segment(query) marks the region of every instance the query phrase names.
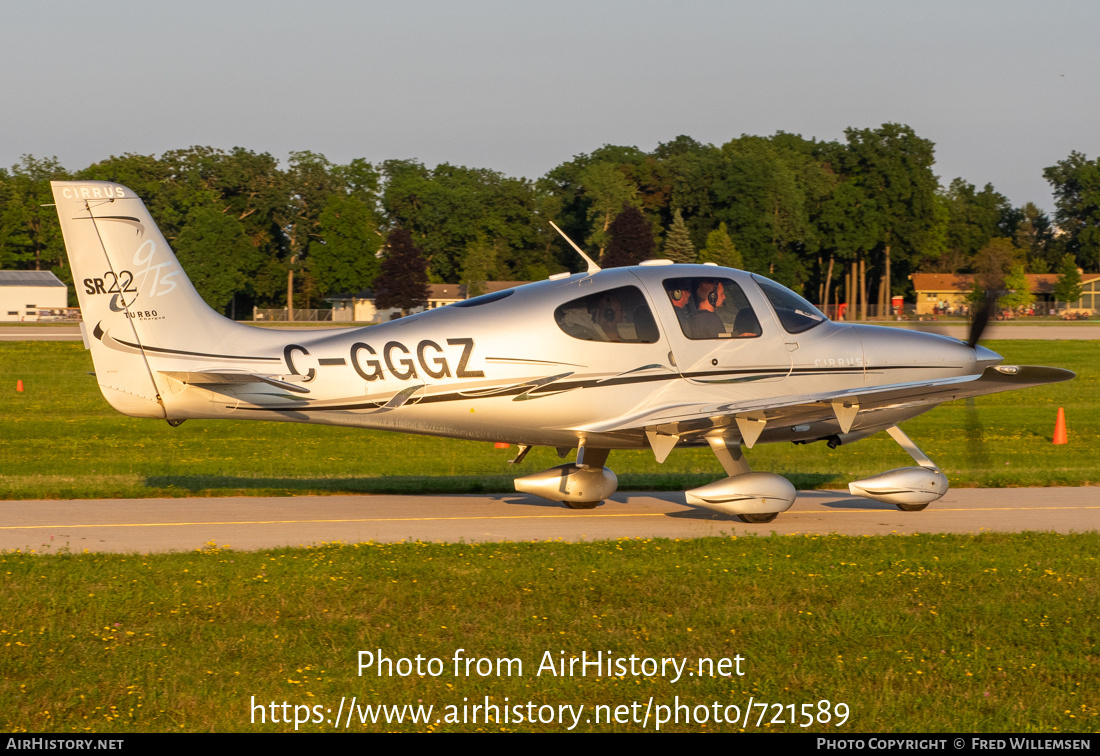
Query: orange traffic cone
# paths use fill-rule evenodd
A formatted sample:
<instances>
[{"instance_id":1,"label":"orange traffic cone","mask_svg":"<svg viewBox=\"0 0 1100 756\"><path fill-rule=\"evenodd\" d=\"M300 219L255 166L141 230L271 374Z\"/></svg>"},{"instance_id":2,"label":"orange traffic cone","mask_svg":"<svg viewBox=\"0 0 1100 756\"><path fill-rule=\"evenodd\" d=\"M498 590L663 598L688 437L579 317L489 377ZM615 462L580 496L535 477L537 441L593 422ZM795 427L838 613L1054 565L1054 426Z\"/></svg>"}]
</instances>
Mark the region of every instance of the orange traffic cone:
<instances>
[{"instance_id":1,"label":"orange traffic cone","mask_svg":"<svg viewBox=\"0 0 1100 756\"><path fill-rule=\"evenodd\" d=\"M24 388L23 381L20 379L17 380L16 391L19 392L24 392Z\"/></svg>"},{"instance_id":2,"label":"orange traffic cone","mask_svg":"<svg viewBox=\"0 0 1100 756\"><path fill-rule=\"evenodd\" d=\"M1064 409L1059 407L1054 431L1053 444L1058 445L1068 443L1065 421Z\"/></svg>"}]
</instances>

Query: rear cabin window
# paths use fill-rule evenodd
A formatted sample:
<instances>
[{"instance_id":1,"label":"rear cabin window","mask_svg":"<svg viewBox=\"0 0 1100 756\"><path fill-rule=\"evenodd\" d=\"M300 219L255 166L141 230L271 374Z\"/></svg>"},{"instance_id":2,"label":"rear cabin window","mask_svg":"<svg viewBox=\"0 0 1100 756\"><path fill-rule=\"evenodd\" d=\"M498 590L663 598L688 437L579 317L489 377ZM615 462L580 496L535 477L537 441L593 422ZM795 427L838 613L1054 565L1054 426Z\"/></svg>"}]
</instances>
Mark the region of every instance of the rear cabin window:
<instances>
[{"instance_id":1,"label":"rear cabin window","mask_svg":"<svg viewBox=\"0 0 1100 756\"><path fill-rule=\"evenodd\" d=\"M759 321L740 286L729 278L692 277L667 279L662 283L677 317L682 332L688 339L699 340L729 338L758 338L762 333Z\"/></svg>"},{"instance_id":2,"label":"rear cabin window","mask_svg":"<svg viewBox=\"0 0 1100 756\"><path fill-rule=\"evenodd\" d=\"M573 338L588 341L630 343L656 343L660 336L654 317L640 290L632 285L596 293L570 301L558 307L554 313L555 321L561 330Z\"/></svg>"}]
</instances>

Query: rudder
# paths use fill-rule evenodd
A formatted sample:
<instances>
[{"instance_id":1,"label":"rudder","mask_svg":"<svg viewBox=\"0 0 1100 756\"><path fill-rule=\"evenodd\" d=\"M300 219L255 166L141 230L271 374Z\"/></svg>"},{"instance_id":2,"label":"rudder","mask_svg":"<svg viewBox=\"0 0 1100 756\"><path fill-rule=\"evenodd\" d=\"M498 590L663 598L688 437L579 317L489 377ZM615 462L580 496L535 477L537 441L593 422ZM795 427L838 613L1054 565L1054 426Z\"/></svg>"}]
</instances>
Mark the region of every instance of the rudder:
<instances>
[{"instance_id":1,"label":"rudder","mask_svg":"<svg viewBox=\"0 0 1100 756\"><path fill-rule=\"evenodd\" d=\"M51 184L99 384L107 401L122 413L133 416L165 418L159 385L164 380L149 366L147 347L169 343L190 343L198 339L219 341L219 333L237 326L209 308L191 284L141 199L131 190L115 183L96 181L56 181Z\"/></svg>"}]
</instances>

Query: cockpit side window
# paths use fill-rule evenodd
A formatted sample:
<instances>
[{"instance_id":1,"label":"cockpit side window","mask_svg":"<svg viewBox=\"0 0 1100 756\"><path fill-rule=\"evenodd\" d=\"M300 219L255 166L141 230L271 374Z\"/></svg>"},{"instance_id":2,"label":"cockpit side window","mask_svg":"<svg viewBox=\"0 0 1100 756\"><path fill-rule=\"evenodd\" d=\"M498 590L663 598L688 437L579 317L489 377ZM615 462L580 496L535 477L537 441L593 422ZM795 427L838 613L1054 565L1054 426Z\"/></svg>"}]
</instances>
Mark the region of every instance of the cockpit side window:
<instances>
[{"instance_id":1,"label":"cockpit side window","mask_svg":"<svg viewBox=\"0 0 1100 756\"><path fill-rule=\"evenodd\" d=\"M760 336L762 332L759 321L740 286L729 278L692 277L667 279L662 283L674 309L682 331L687 338L695 340L727 338L754 338Z\"/></svg>"},{"instance_id":2,"label":"cockpit side window","mask_svg":"<svg viewBox=\"0 0 1100 756\"><path fill-rule=\"evenodd\" d=\"M553 314L558 327L571 337L588 341L654 344L661 338L654 317L641 291L632 285L595 293L566 303L558 307Z\"/></svg>"},{"instance_id":3,"label":"cockpit side window","mask_svg":"<svg viewBox=\"0 0 1100 756\"><path fill-rule=\"evenodd\" d=\"M806 300L794 292L770 280L754 274L753 278L760 287L774 309L783 328L789 333L793 334L800 333L814 327L827 320L826 316Z\"/></svg>"}]
</instances>

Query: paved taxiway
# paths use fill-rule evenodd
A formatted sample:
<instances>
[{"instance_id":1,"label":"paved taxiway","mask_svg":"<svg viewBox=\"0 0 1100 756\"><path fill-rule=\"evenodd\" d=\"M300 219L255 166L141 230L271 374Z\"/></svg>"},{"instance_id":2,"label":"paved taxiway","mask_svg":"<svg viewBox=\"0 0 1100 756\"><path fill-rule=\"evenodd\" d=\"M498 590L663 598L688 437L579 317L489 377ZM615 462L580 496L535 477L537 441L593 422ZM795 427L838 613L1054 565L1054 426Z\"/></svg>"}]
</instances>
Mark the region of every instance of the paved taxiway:
<instances>
[{"instance_id":1,"label":"paved taxiway","mask_svg":"<svg viewBox=\"0 0 1100 756\"><path fill-rule=\"evenodd\" d=\"M0 341L82 341L79 325L65 325L63 326L0 326Z\"/></svg>"},{"instance_id":2,"label":"paved taxiway","mask_svg":"<svg viewBox=\"0 0 1100 756\"><path fill-rule=\"evenodd\" d=\"M832 491L801 491L793 508L767 525L746 525L730 517L684 505L682 493L620 493L595 510L575 511L521 494L433 496L389 496L385 495L23 501L0 502L0 549L132 552L188 551L212 542L241 550L334 542L421 540L425 541L586 540L646 537L688 538L706 536L830 533L853 535L1041 530L1063 532L1094 530L1100 527L1100 488L1020 488L1016 489L954 489L923 512L904 513L891 506Z\"/></svg>"}]
</instances>

